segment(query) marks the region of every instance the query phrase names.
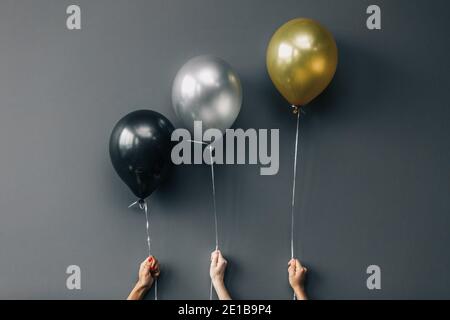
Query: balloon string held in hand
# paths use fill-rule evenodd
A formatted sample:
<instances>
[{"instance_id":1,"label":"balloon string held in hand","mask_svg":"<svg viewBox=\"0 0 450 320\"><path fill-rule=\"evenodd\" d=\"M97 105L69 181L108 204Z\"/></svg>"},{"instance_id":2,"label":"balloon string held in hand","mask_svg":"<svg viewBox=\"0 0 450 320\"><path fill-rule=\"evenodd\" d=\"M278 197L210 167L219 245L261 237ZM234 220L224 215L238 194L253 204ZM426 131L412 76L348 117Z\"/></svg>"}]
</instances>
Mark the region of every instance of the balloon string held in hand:
<instances>
[{"instance_id":1,"label":"balloon string held in hand","mask_svg":"<svg viewBox=\"0 0 450 320\"><path fill-rule=\"evenodd\" d=\"M295 196L296 186L297 164L298 145L299 133L299 125L300 111L298 107L294 106L293 105L294 111L294 112L297 116L296 127L295 150L294 156L293 179L292 190L291 213L291 259L295 258L294 257L294 225L295 219L294 221L295 215L294 216L295 204Z\"/></svg>"},{"instance_id":2,"label":"balloon string held in hand","mask_svg":"<svg viewBox=\"0 0 450 320\"><path fill-rule=\"evenodd\" d=\"M294 259L294 240L295 210L295 194L296 188L297 166L298 145L299 137L299 124L300 114L305 112L304 110L297 106L292 106L294 110L293 111L296 116L296 128L295 151L294 158L293 179L292 190L291 213L291 259ZM294 292L293 300L296 300L296 296Z\"/></svg>"},{"instance_id":3,"label":"balloon string held in hand","mask_svg":"<svg viewBox=\"0 0 450 320\"><path fill-rule=\"evenodd\" d=\"M212 153L213 151L213 147L204 142L192 140L186 140L189 142L200 144L208 145L207 149L208 148L210 156L211 176L212 187L213 207L214 218L215 232L215 250L219 250L218 229L218 223L217 214L216 199L215 184L214 165ZM213 284L211 280L210 285L210 300L212 300L213 290Z\"/></svg>"},{"instance_id":4,"label":"balloon string held in hand","mask_svg":"<svg viewBox=\"0 0 450 320\"><path fill-rule=\"evenodd\" d=\"M208 148L210 156L211 175L212 187L213 207L214 218L215 232L215 250L219 250L218 231L218 222L217 215L216 200L215 183L214 166L212 153L213 151L213 147L204 142L200 141L192 140L187 140L188 142L200 144L208 145Z\"/></svg>"},{"instance_id":5,"label":"balloon string held in hand","mask_svg":"<svg viewBox=\"0 0 450 320\"><path fill-rule=\"evenodd\" d=\"M145 199L141 199L137 201L136 201L129 206L129 209L137 204L138 204L139 208L144 211L146 220L146 233L147 237L148 255L150 257L152 256L151 251L151 246L150 229L148 211L148 205L146 200ZM157 290L157 277L155 280L155 295L154 299L158 301Z\"/></svg>"},{"instance_id":6,"label":"balloon string held in hand","mask_svg":"<svg viewBox=\"0 0 450 320\"><path fill-rule=\"evenodd\" d=\"M216 203L215 181L214 170L214 166L212 154L213 150L212 146L211 145L208 147L210 152L211 172L212 187L213 205L214 214L215 232L215 243L216 245L215 250L219 250L218 231L218 227ZM210 288L210 300L212 300L213 284L211 279Z\"/></svg>"},{"instance_id":7,"label":"balloon string held in hand","mask_svg":"<svg viewBox=\"0 0 450 320\"><path fill-rule=\"evenodd\" d=\"M210 145L209 147L211 167L211 176L212 186L213 206L214 213L215 233L215 246L216 244L215 250L219 250L218 230L218 223L217 214L216 201L215 180L214 169L213 156L212 158L213 147Z\"/></svg>"}]
</instances>

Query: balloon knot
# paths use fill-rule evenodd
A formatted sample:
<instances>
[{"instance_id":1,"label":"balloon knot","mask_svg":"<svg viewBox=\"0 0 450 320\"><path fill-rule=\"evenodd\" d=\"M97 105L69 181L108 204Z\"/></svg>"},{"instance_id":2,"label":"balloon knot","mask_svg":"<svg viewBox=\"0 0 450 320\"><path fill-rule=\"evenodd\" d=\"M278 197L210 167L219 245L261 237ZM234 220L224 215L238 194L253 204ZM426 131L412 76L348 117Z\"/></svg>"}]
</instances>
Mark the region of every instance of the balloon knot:
<instances>
[{"instance_id":1,"label":"balloon knot","mask_svg":"<svg viewBox=\"0 0 450 320\"><path fill-rule=\"evenodd\" d=\"M297 114L300 110L300 106L292 105L294 115L295 114Z\"/></svg>"}]
</instances>

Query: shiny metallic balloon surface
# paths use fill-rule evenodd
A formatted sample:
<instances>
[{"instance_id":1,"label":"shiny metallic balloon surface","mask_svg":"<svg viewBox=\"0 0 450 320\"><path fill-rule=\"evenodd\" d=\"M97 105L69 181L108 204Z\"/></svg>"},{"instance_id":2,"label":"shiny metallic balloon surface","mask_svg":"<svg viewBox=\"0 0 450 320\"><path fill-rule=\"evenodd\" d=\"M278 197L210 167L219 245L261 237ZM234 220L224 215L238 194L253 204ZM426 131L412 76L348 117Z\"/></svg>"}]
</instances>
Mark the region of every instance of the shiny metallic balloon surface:
<instances>
[{"instance_id":1,"label":"shiny metallic balloon surface","mask_svg":"<svg viewBox=\"0 0 450 320\"><path fill-rule=\"evenodd\" d=\"M188 61L179 71L174 81L172 91L172 100L173 106L177 115L182 121L187 129L192 132L194 127L194 120L202 121L202 126L203 130L214 128L224 131L232 126L238 115L242 104L242 90L240 81L238 75L234 72L229 64L220 58L208 55L196 57Z\"/></svg>"},{"instance_id":2,"label":"shiny metallic balloon surface","mask_svg":"<svg viewBox=\"0 0 450 320\"><path fill-rule=\"evenodd\" d=\"M275 86L291 105L300 106L304 106L320 94L328 85L331 81L336 71L338 60L338 50L333 36L328 30L315 20L303 18L297 18L286 23L278 29L272 37L268 45L266 62L269 75Z\"/></svg>"}]
</instances>

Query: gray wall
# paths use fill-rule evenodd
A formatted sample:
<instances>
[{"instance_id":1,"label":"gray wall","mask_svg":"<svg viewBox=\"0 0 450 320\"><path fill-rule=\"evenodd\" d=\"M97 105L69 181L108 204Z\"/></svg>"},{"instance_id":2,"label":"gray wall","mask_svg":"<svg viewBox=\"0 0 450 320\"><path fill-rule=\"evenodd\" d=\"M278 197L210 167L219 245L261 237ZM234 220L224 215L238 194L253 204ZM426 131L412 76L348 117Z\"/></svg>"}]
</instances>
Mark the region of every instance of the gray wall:
<instances>
[{"instance_id":1,"label":"gray wall","mask_svg":"<svg viewBox=\"0 0 450 320\"><path fill-rule=\"evenodd\" d=\"M300 16L316 18L329 28L336 37L340 53L339 69L331 86L311 107L301 124L301 152L298 181L296 238L297 254L310 269L308 290L313 298L450 298L450 206L449 193L450 133L448 35L448 1L375 1L382 9L382 31L370 31L365 27L366 9L372 1L230 0L76 1L82 8L82 31L67 31L65 9L72 1L1 0L0 13L0 298L124 298L135 280L138 264L146 255L144 216L126 206L135 199L113 171L107 150L109 134L116 121L130 111L144 106L163 113L178 126L170 101L171 84L178 68L192 56L208 53L224 57L241 75L245 101L235 128L281 128L280 172L275 176L259 176L259 166L217 166L217 184L220 240L223 252L230 261L227 282L234 298L291 299L286 273L289 250L290 196L295 120L284 101L271 84L265 68L265 49L272 32L285 21ZM154 253L161 260L163 271L159 285L160 299L207 299L209 294L208 263L214 240L209 169L206 165L175 167L171 178L150 199ZM382 291L369 291L366 287L366 267L372 263L382 266ZM82 271L82 291L68 291L65 286L67 265L78 264Z\"/></svg>"}]
</instances>

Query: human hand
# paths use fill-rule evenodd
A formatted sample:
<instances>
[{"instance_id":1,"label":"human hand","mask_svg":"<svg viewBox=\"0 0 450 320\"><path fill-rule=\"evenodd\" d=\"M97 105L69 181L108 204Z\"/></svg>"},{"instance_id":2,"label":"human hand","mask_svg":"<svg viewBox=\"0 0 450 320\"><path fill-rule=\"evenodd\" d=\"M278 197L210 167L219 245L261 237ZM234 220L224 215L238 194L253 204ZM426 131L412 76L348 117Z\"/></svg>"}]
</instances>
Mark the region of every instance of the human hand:
<instances>
[{"instance_id":1,"label":"human hand","mask_svg":"<svg viewBox=\"0 0 450 320\"><path fill-rule=\"evenodd\" d=\"M160 272L160 268L158 260L152 256L150 256L141 263L139 269L138 276L139 278L136 284L130 293L127 299L130 300L142 300L145 296L147 292L151 287L155 279L159 276Z\"/></svg>"},{"instance_id":2,"label":"human hand","mask_svg":"<svg viewBox=\"0 0 450 320\"><path fill-rule=\"evenodd\" d=\"M138 281L137 286L147 289L151 287L153 283L155 278L157 278L160 274L160 266L158 260L152 256L151 256L146 259L140 264L139 273L139 277Z\"/></svg>"},{"instance_id":3,"label":"human hand","mask_svg":"<svg viewBox=\"0 0 450 320\"><path fill-rule=\"evenodd\" d=\"M214 285L221 284L223 284L225 271L227 264L227 262L219 250L214 250L211 255L210 276L212 281Z\"/></svg>"},{"instance_id":4,"label":"human hand","mask_svg":"<svg viewBox=\"0 0 450 320\"><path fill-rule=\"evenodd\" d=\"M307 268L302 266L299 260L297 259L291 259L288 264L288 266L289 282L297 297L298 298L306 298L305 289L304 291L304 286L307 270Z\"/></svg>"}]
</instances>

